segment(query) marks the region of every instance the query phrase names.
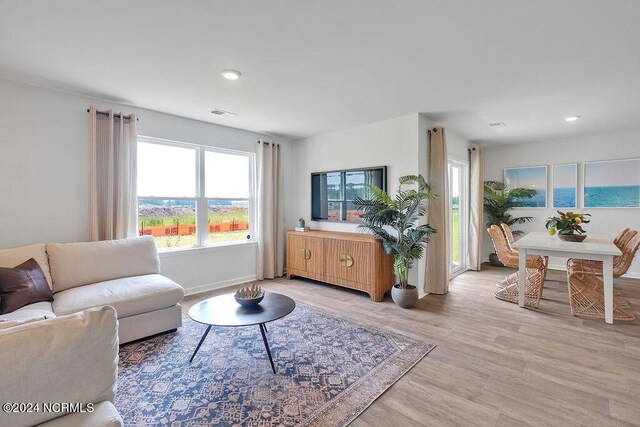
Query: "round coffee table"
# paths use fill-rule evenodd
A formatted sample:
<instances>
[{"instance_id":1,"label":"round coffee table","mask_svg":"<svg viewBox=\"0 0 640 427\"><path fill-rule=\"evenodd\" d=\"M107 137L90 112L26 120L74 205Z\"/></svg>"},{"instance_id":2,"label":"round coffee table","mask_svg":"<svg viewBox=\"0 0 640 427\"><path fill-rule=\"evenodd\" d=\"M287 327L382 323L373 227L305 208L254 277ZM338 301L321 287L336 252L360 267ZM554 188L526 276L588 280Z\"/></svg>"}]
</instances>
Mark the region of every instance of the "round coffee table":
<instances>
[{"instance_id":1,"label":"round coffee table","mask_svg":"<svg viewBox=\"0 0 640 427\"><path fill-rule=\"evenodd\" d=\"M233 327L259 325L260 330L273 372L276 372L266 334L266 323L285 317L295 309L295 301L284 295L266 291L264 298L256 307L242 307L235 301L233 293L217 296L200 302L191 307L188 314L191 319L199 323L208 325L193 354L190 359L190 364L209 332L212 326Z\"/></svg>"}]
</instances>

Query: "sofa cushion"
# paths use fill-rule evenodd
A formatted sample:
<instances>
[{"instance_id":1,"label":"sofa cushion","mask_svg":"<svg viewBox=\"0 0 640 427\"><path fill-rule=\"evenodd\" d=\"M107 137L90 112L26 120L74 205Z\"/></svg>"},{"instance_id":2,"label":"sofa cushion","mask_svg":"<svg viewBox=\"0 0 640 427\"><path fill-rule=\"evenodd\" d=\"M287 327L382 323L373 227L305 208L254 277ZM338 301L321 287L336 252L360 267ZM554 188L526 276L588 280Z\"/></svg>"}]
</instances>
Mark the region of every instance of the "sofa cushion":
<instances>
[{"instance_id":1,"label":"sofa cushion","mask_svg":"<svg viewBox=\"0 0 640 427\"><path fill-rule=\"evenodd\" d=\"M117 321L115 311L110 307L102 307L67 316L25 324L0 331L0 377L0 402L98 403L104 401L113 402L117 376L118 348ZM31 426L56 418L63 414L42 411L35 413L5 413L0 410L0 426Z\"/></svg>"},{"instance_id":2,"label":"sofa cushion","mask_svg":"<svg viewBox=\"0 0 640 427\"><path fill-rule=\"evenodd\" d=\"M83 310L87 308L108 305L115 308L119 318L123 318L169 307L178 303L185 294L182 287L164 276L157 274L145 275L116 279L73 288L57 293L53 305L54 312L59 316Z\"/></svg>"},{"instance_id":3,"label":"sofa cushion","mask_svg":"<svg viewBox=\"0 0 640 427\"><path fill-rule=\"evenodd\" d=\"M42 270L36 260L32 258L12 268L0 267L0 314L7 314L12 312L27 305L39 302L48 301L53 301L53 295Z\"/></svg>"},{"instance_id":4,"label":"sofa cushion","mask_svg":"<svg viewBox=\"0 0 640 427\"><path fill-rule=\"evenodd\" d=\"M119 427L124 424L115 406L111 402L105 401L93 405L93 412L79 412L56 418L43 424L39 424L38 427Z\"/></svg>"},{"instance_id":5,"label":"sofa cushion","mask_svg":"<svg viewBox=\"0 0 640 427\"><path fill-rule=\"evenodd\" d=\"M35 259L42 270L46 278L50 288L53 289L48 260L45 244L35 244L13 248L0 250L0 267L11 268L32 258Z\"/></svg>"},{"instance_id":6,"label":"sofa cushion","mask_svg":"<svg viewBox=\"0 0 640 427\"><path fill-rule=\"evenodd\" d=\"M27 322L33 320L42 320L56 317L53 311L52 304L49 302L38 302L40 303L31 304L14 311L8 314L0 315L0 325L4 322Z\"/></svg>"},{"instance_id":7,"label":"sofa cushion","mask_svg":"<svg viewBox=\"0 0 640 427\"><path fill-rule=\"evenodd\" d=\"M160 273L160 263L154 241L151 236L145 236L125 239L105 241L58 244L47 244L46 248L48 255L54 292L58 292L78 286L125 277Z\"/></svg>"}]
</instances>

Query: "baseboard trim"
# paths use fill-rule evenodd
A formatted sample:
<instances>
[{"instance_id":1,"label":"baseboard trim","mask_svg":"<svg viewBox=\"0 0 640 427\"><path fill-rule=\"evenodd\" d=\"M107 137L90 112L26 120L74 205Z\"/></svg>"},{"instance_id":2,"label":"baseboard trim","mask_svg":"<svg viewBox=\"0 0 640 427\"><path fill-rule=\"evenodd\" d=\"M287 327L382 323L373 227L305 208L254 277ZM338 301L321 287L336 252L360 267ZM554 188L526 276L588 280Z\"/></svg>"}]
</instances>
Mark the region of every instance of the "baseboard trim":
<instances>
[{"instance_id":1,"label":"baseboard trim","mask_svg":"<svg viewBox=\"0 0 640 427\"><path fill-rule=\"evenodd\" d=\"M256 275L250 275L248 276L240 277L222 281L210 283L205 284L187 288L185 288L185 296L187 296L209 291L237 285L244 283L253 281L257 280Z\"/></svg>"}]
</instances>

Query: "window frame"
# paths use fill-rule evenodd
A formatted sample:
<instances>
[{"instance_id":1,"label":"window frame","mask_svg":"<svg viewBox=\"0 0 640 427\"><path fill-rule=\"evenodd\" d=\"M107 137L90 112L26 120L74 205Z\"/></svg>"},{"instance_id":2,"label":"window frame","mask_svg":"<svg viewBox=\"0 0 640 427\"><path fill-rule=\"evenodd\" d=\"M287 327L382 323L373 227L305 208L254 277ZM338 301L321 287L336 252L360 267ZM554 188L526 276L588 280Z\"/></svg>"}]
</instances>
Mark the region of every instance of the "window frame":
<instances>
[{"instance_id":1,"label":"window frame","mask_svg":"<svg viewBox=\"0 0 640 427\"><path fill-rule=\"evenodd\" d=\"M159 200L176 200L195 201L196 207L196 245L182 246L158 249L159 252L169 252L244 244L249 243L255 243L257 240L255 223L256 215L256 168L255 153L223 148L201 144L196 144L147 136L139 135L136 144L145 143L192 149L195 149L195 187L195 197L152 196L139 195L136 188L136 204L138 208L140 199ZM248 198L216 198L206 197L205 178L205 152L213 152L248 157L249 191ZM211 200L247 201L249 205L249 228L247 232L251 239L236 240L208 243L208 202ZM139 227L139 220L137 220L137 227Z\"/></svg>"}]
</instances>

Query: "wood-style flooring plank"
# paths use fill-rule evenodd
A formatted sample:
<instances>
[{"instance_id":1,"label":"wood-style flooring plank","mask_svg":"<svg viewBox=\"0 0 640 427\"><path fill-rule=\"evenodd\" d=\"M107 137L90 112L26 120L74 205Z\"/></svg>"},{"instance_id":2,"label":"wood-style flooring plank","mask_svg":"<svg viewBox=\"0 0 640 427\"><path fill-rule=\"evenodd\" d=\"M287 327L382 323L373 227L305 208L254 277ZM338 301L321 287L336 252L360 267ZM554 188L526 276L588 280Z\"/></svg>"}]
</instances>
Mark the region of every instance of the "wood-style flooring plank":
<instances>
[{"instance_id":1,"label":"wood-style flooring plank","mask_svg":"<svg viewBox=\"0 0 640 427\"><path fill-rule=\"evenodd\" d=\"M287 294L297 301L383 329L435 344L436 348L382 395L353 422L353 426L419 426L423 425L552 426L615 426L640 425L640 320L606 325L603 320L581 319L570 315L565 272L549 271L540 309L524 309L493 297L495 283L514 270L484 266L483 271L465 273L453 279L448 295L429 295L419 301L415 308L407 310L397 307L387 295L384 302L374 303L363 293L304 279L262 281L264 289ZM640 280L616 279L616 288L631 305L627 310L640 318ZM183 302L185 313L192 304L208 297L234 291L237 286L186 297Z\"/></svg>"}]
</instances>

